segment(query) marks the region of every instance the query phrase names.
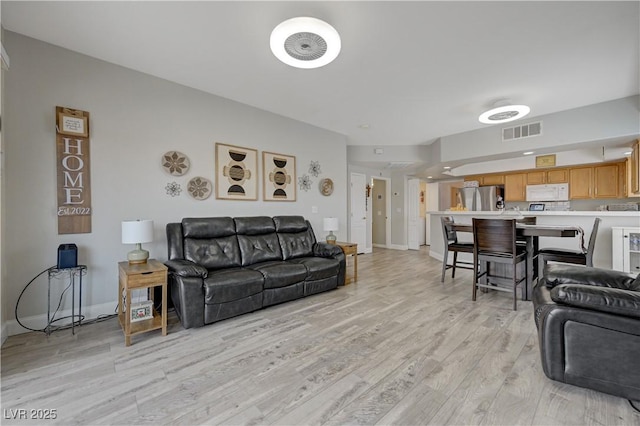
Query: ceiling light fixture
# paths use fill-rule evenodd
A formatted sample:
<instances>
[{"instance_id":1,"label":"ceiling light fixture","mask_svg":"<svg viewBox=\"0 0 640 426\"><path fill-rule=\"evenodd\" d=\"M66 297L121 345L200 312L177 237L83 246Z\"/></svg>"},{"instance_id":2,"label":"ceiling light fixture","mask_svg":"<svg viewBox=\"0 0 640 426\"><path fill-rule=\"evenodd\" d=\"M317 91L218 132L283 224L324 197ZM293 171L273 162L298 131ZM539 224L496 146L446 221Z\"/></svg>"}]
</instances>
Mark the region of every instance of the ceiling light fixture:
<instances>
[{"instance_id":1,"label":"ceiling light fixture","mask_svg":"<svg viewBox=\"0 0 640 426\"><path fill-rule=\"evenodd\" d=\"M528 152L523 152L523 155L530 155L534 153L534 151L526 151Z\"/></svg>"},{"instance_id":2,"label":"ceiling light fixture","mask_svg":"<svg viewBox=\"0 0 640 426\"><path fill-rule=\"evenodd\" d=\"M299 68L308 69L321 67L333 61L338 55L341 49L341 40L337 31L329 24L321 20L310 17L297 17L286 20L275 27L271 34L270 41L270 46L273 53L278 59L288 65Z\"/></svg>"},{"instance_id":3,"label":"ceiling light fixture","mask_svg":"<svg viewBox=\"0 0 640 426\"><path fill-rule=\"evenodd\" d=\"M525 117L530 111L530 107L523 105L511 105L509 100L501 100L494 103L494 108L491 109L483 113L479 116L479 122L486 124L493 124L510 122Z\"/></svg>"}]
</instances>

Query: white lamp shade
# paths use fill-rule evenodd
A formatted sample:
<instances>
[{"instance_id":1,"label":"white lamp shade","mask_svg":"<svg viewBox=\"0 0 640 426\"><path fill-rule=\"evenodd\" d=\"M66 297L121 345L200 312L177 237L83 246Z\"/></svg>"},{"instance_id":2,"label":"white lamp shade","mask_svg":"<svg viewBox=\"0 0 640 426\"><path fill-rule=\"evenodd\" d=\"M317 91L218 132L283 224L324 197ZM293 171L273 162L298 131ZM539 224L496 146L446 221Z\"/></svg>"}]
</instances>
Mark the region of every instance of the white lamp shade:
<instances>
[{"instance_id":1,"label":"white lamp shade","mask_svg":"<svg viewBox=\"0 0 640 426\"><path fill-rule=\"evenodd\" d=\"M131 221L122 221L122 244L130 244L147 243L153 241L153 220L131 220Z\"/></svg>"},{"instance_id":2,"label":"white lamp shade","mask_svg":"<svg viewBox=\"0 0 640 426\"><path fill-rule=\"evenodd\" d=\"M338 218L334 217L323 218L323 227L324 231L337 231L339 228L338 224L339 224Z\"/></svg>"}]
</instances>

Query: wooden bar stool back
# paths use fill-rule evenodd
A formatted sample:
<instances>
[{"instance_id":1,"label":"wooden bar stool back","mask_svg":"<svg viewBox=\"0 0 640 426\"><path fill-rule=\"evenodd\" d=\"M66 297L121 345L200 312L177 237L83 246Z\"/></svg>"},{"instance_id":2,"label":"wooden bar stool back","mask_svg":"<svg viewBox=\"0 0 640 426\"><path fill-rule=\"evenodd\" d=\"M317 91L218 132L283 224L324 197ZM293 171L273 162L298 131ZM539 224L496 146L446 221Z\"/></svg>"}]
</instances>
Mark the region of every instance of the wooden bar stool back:
<instances>
[{"instance_id":1,"label":"wooden bar stool back","mask_svg":"<svg viewBox=\"0 0 640 426\"><path fill-rule=\"evenodd\" d=\"M458 252L473 253L473 243L462 243L458 242L457 233L453 227L454 222L452 218L443 216L441 219L444 242L444 249L441 282L444 282L446 269L452 269L452 279L455 278L455 274L456 268L469 269L474 269L470 266L459 266L462 265L472 265L472 262L458 261ZM448 265L448 255L449 251L453 252L453 261L451 265Z\"/></svg>"},{"instance_id":2,"label":"wooden bar stool back","mask_svg":"<svg viewBox=\"0 0 640 426\"><path fill-rule=\"evenodd\" d=\"M473 218L474 249L474 278L472 300L476 300L477 288L486 288L494 290L513 292L513 309L517 311L517 287L526 281L526 264L527 256L526 247L516 243L516 219L481 219ZM490 275L489 263L511 265L511 277L506 277ZM523 278L517 279L517 264L525 262ZM509 284L510 288L501 287L497 284ZM480 262L487 265L479 271ZM479 283L479 279L485 277L486 283Z\"/></svg>"}]
</instances>

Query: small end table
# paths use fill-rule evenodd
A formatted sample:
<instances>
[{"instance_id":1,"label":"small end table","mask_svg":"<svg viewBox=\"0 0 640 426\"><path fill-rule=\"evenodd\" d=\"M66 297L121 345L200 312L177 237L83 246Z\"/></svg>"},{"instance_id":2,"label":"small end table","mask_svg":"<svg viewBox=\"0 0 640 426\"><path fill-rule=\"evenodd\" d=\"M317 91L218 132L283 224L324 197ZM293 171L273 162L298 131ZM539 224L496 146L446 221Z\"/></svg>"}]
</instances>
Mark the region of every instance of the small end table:
<instances>
[{"instance_id":1,"label":"small end table","mask_svg":"<svg viewBox=\"0 0 640 426\"><path fill-rule=\"evenodd\" d=\"M48 336L52 333L52 323L56 321L51 315L51 282L52 278L58 278L68 274L69 280L69 285L71 286L72 294L71 299L72 303L71 314L71 322L72 334L75 334L76 315L78 319L78 325L82 325L83 316L82 315L82 276L87 273L87 265L77 265L76 267L62 268L52 267L48 269L48 294L47 317L47 324L45 331ZM79 310L77 316L75 313L75 276L79 277L79 299L78 297Z\"/></svg>"},{"instance_id":2,"label":"small end table","mask_svg":"<svg viewBox=\"0 0 640 426\"><path fill-rule=\"evenodd\" d=\"M167 266L154 259L149 259L145 264L130 264L126 261L118 263L119 269L118 312L119 321L125 336L125 345L130 347L132 335L162 328L162 335L167 336ZM154 291L148 291L158 286L162 287L161 313L158 313L152 306L153 318L135 322L131 322L131 307L132 301L131 290L147 289L152 303L154 299Z\"/></svg>"},{"instance_id":3,"label":"small end table","mask_svg":"<svg viewBox=\"0 0 640 426\"><path fill-rule=\"evenodd\" d=\"M345 284L349 284L349 283L357 281L357 254L358 256L357 247L357 243L353 243L336 241L335 245L339 246L343 251L346 257L350 255L353 257L353 277L347 276L345 278Z\"/></svg>"}]
</instances>

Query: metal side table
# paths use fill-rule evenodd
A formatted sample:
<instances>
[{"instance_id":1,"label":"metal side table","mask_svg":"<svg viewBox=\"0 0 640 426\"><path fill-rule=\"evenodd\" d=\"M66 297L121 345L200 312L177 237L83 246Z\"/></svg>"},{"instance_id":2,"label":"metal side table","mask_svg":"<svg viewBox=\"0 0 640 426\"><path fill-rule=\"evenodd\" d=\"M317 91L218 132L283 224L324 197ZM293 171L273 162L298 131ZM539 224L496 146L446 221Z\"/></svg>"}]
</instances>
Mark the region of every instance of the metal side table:
<instances>
[{"instance_id":1,"label":"metal side table","mask_svg":"<svg viewBox=\"0 0 640 426\"><path fill-rule=\"evenodd\" d=\"M70 268L62 268L52 267L48 269L48 290L47 323L45 330L47 335L50 335L52 330L51 327L54 318L51 317L51 307L50 303L51 297L51 279L63 278L66 275L68 275L68 282L71 287L72 293L71 324L72 334L75 334L75 318L78 317L78 325L81 325L82 321L81 306L82 308L82 276L86 274L87 269L87 265L80 265ZM76 277L78 278L79 292L79 296L78 303L79 307L77 316L75 313L75 291Z\"/></svg>"}]
</instances>

